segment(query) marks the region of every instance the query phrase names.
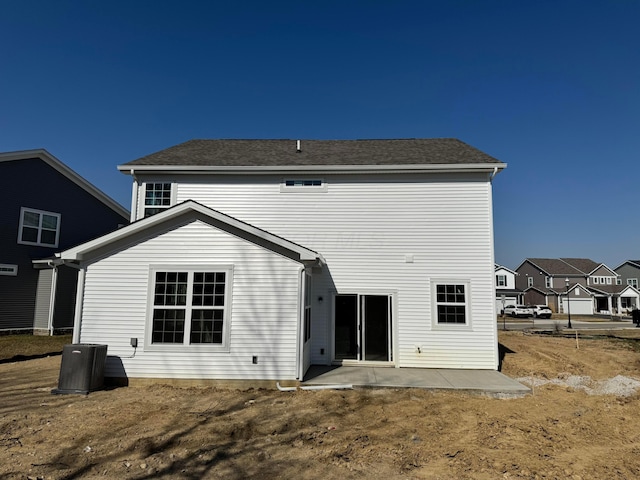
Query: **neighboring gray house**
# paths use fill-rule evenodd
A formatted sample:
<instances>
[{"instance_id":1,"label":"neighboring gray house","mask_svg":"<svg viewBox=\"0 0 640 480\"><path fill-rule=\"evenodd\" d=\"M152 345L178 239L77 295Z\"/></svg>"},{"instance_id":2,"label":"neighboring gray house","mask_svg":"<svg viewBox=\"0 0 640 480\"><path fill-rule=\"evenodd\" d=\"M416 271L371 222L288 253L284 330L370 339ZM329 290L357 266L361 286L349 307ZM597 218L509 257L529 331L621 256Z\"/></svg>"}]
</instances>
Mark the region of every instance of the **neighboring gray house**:
<instances>
[{"instance_id":1,"label":"neighboring gray house","mask_svg":"<svg viewBox=\"0 0 640 480\"><path fill-rule=\"evenodd\" d=\"M0 176L3 180L4 201L0 216L0 331L47 331L71 328L73 323L77 277L77 270L67 266L58 266L53 258L54 253L117 229L119 225L128 224L128 211L78 175L44 149L0 153Z\"/></svg>"},{"instance_id":2,"label":"neighboring gray house","mask_svg":"<svg viewBox=\"0 0 640 480\"><path fill-rule=\"evenodd\" d=\"M517 274L516 285L524 291L526 304L546 303L555 312L566 312L567 291L569 291L571 313L579 314L621 314L626 312L630 303L637 304L639 293L637 289L621 284L617 273L605 265L589 259L571 258L550 259L546 258L527 258L516 270Z\"/></svg>"},{"instance_id":3,"label":"neighboring gray house","mask_svg":"<svg viewBox=\"0 0 640 480\"><path fill-rule=\"evenodd\" d=\"M506 164L456 139L405 139L397 140L192 140L117 167L133 178L131 225L61 253L61 260L79 267L82 280L74 330L74 342L108 344L107 376L265 382L301 380L311 364L435 368L497 369L499 364L495 302L491 181Z\"/></svg>"},{"instance_id":4,"label":"neighboring gray house","mask_svg":"<svg viewBox=\"0 0 640 480\"><path fill-rule=\"evenodd\" d=\"M522 303L522 290L516 289L516 282L515 278L517 273L506 267L495 264L496 308L497 313L502 313L503 308L508 305L518 304Z\"/></svg>"},{"instance_id":5,"label":"neighboring gray house","mask_svg":"<svg viewBox=\"0 0 640 480\"><path fill-rule=\"evenodd\" d=\"M640 289L640 260L627 260L613 270L618 274L619 278L620 284L624 286L630 286L637 290ZM622 306L628 310L632 310L640 305L640 303L631 301Z\"/></svg>"}]
</instances>

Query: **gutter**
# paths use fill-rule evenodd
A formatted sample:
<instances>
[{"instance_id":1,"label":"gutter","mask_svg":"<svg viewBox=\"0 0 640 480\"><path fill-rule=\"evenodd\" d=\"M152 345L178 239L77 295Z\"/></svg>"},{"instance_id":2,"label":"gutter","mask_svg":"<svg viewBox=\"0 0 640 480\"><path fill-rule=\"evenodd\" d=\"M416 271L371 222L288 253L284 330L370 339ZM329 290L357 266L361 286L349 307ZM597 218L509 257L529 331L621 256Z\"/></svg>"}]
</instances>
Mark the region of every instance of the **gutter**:
<instances>
[{"instance_id":1,"label":"gutter","mask_svg":"<svg viewBox=\"0 0 640 480\"><path fill-rule=\"evenodd\" d=\"M304 332L303 327L304 319L305 299L306 277L306 268L303 266L299 268L299 303L297 329L298 349L296 363L297 361L296 370L297 380L302 381L304 373L303 371L304 367Z\"/></svg>"},{"instance_id":2,"label":"gutter","mask_svg":"<svg viewBox=\"0 0 640 480\"><path fill-rule=\"evenodd\" d=\"M312 165L246 166L212 165L205 166L197 165L136 165L135 170L146 174L155 173L190 174L201 174L205 173L218 174L261 174L296 173L300 174L327 173L388 173L443 172L494 172L494 174L508 166L504 163L471 163L467 164L408 164L400 165L396 164L374 165ZM132 174L133 168L125 164L117 167L120 172L126 174Z\"/></svg>"},{"instance_id":3,"label":"gutter","mask_svg":"<svg viewBox=\"0 0 640 480\"><path fill-rule=\"evenodd\" d=\"M76 302L73 328L73 332L72 343L76 344L80 343L81 323L82 319L83 303L85 281L86 269L84 268L79 268L77 283Z\"/></svg>"}]
</instances>

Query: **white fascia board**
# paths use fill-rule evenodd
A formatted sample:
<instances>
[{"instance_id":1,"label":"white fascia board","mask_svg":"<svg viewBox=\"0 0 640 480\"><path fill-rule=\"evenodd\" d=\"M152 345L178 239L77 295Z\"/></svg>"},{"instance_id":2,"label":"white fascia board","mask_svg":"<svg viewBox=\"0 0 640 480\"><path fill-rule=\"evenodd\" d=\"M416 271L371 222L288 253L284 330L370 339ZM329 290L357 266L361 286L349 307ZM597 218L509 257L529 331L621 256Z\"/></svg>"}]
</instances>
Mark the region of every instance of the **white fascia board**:
<instances>
[{"instance_id":1,"label":"white fascia board","mask_svg":"<svg viewBox=\"0 0 640 480\"><path fill-rule=\"evenodd\" d=\"M602 267L606 268L608 270L613 274L617 276L618 274L613 270L603 263L601 263L588 274L590 276L596 271Z\"/></svg>"},{"instance_id":2,"label":"white fascia board","mask_svg":"<svg viewBox=\"0 0 640 480\"><path fill-rule=\"evenodd\" d=\"M441 164L375 165L318 165L266 166L188 166L166 165L140 165L136 166L120 165L116 168L125 174L133 175L137 172L144 173L202 174L283 174L295 172L300 174L335 173L404 173L427 172L437 173L460 172L469 172L473 173L482 172L490 173L502 171L508 164L501 163L499 164Z\"/></svg>"},{"instance_id":3,"label":"white fascia board","mask_svg":"<svg viewBox=\"0 0 640 480\"><path fill-rule=\"evenodd\" d=\"M322 265L326 263L323 257L318 253L240 221L192 201L187 201L174 207L150 217L145 218L98 238L62 252L59 255L62 260L73 261L83 261L85 254L114 242L143 231L148 228L180 216L189 211L194 211L224 223L230 226L246 232L254 236L275 244L300 255L300 261L319 261Z\"/></svg>"},{"instance_id":4,"label":"white fascia board","mask_svg":"<svg viewBox=\"0 0 640 480\"><path fill-rule=\"evenodd\" d=\"M75 183L117 213L126 218L130 218L130 212L118 203L74 171L54 156L44 149L36 149L32 150L28 150L12 152L0 153L0 162L39 158L70 180Z\"/></svg>"}]
</instances>

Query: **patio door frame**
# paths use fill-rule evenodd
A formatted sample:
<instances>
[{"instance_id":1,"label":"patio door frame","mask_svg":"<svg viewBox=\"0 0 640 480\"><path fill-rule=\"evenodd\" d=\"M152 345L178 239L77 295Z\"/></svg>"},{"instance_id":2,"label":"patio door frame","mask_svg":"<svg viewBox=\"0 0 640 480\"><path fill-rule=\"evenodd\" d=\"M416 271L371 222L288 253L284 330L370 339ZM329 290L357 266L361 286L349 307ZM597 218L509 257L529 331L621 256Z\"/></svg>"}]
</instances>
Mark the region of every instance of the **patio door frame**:
<instances>
[{"instance_id":1,"label":"patio door frame","mask_svg":"<svg viewBox=\"0 0 640 480\"><path fill-rule=\"evenodd\" d=\"M384 366L397 366L397 345L396 298L396 292L387 290L383 291L368 290L354 292L350 291L346 292L333 292L332 299L331 344L331 363L335 365L357 365L361 366L365 365ZM365 303L366 297L387 297L387 360L365 360L366 356L366 310ZM355 359L336 359L336 317L337 299L341 296L352 296L356 297L356 324L357 350Z\"/></svg>"}]
</instances>

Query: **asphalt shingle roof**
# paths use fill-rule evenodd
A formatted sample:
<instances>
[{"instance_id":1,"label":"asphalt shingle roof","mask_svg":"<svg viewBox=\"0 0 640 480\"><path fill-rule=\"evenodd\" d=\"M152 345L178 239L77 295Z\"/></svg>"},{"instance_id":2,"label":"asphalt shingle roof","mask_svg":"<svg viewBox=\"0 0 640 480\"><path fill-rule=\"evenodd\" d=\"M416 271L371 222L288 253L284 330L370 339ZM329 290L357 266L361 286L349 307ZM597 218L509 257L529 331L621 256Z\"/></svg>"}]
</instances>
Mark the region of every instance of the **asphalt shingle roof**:
<instances>
[{"instance_id":1,"label":"asphalt shingle roof","mask_svg":"<svg viewBox=\"0 0 640 480\"><path fill-rule=\"evenodd\" d=\"M457 139L449 138L433 139L348 140L301 140L301 151L297 152L296 140L192 140L148 155L122 165L127 167L144 166L219 166L230 167L253 166L281 166L368 165L418 165L493 164L504 165L499 160Z\"/></svg>"},{"instance_id":2,"label":"asphalt shingle roof","mask_svg":"<svg viewBox=\"0 0 640 480\"><path fill-rule=\"evenodd\" d=\"M528 258L527 260L538 267L545 272L551 275L583 275L585 273L570 264L560 259L540 258Z\"/></svg>"}]
</instances>

